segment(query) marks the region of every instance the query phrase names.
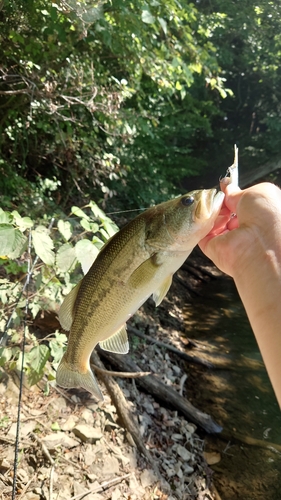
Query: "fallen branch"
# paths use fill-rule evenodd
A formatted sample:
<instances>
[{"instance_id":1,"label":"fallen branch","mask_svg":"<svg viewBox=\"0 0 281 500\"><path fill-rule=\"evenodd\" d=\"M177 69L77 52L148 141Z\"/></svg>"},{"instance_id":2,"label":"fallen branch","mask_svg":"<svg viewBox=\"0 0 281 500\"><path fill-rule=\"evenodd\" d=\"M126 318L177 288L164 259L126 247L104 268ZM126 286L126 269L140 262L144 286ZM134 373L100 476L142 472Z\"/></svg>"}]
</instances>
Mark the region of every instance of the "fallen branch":
<instances>
[{"instance_id":1,"label":"fallen branch","mask_svg":"<svg viewBox=\"0 0 281 500\"><path fill-rule=\"evenodd\" d=\"M222 499L219 493L218 492L218 491L214 484L212 484L210 489L211 491L215 496L215 500L222 500Z\"/></svg>"},{"instance_id":2,"label":"fallen branch","mask_svg":"<svg viewBox=\"0 0 281 500\"><path fill-rule=\"evenodd\" d=\"M40 438L34 433L32 431L30 434L37 442L41 446L43 453L48 460L49 460L52 466L53 464L54 466L55 462L51 456L47 448Z\"/></svg>"},{"instance_id":3,"label":"fallen branch","mask_svg":"<svg viewBox=\"0 0 281 500\"><path fill-rule=\"evenodd\" d=\"M162 483L163 479L160 473L157 465L150 452L146 449L139 431L139 426L121 389L115 380L109 376L101 373L100 377L104 383L120 417L125 427L131 435L139 451L143 454L147 461L152 467ZM91 357L95 365L104 370L104 366L99 357L97 352L93 351ZM136 372L141 371L138 368L130 371Z\"/></svg>"},{"instance_id":4,"label":"fallen branch","mask_svg":"<svg viewBox=\"0 0 281 500\"><path fill-rule=\"evenodd\" d=\"M172 352L182 359L188 362L188 363L192 363L202 365L208 368L214 368L213 364L207 361L196 356L193 356L189 355L182 351L166 343L159 341L152 337L148 335L144 334L137 329L133 327L129 326L128 331L129 333L139 337L158 346L163 347L171 352Z\"/></svg>"},{"instance_id":5,"label":"fallen branch","mask_svg":"<svg viewBox=\"0 0 281 500\"><path fill-rule=\"evenodd\" d=\"M151 374L151 372L117 372L99 368L99 367L92 363L91 364L91 368L93 368L97 373L107 375L112 377L127 378L134 378L132 379L139 378L145 376L147 376Z\"/></svg>"},{"instance_id":6,"label":"fallen branch","mask_svg":"<svg viewBox=\"0 0 281 500\"><path fill-rule=\"evenodd\" d=\"M49 482L49 500L52 500L53 496L53 486L54 478L55 466L55 462L51 456L47 448L40 438L33 432L29 433L36 441L41 446L43 453L48 460L50 461L51 465L50 475Z\"/></svg>"},{"instance_id":7,"label":"fallen branch","mask_svg":"<svg viewBox=\"0 0 281 500\"><path fill-rule=\"evenodd\" d=\"M254 438L250 436L239 434L241 433L230 434L226 432L222 432L221 436L220 436L222 439L229 440L233 441L234 440L250 446L254 446L263 448L268 449L272 451L276 451L281 454L281 445L279 444L263 440Z\"/></svg>"},{"instance_id":8,"label":"fallen branch","mask_svg":"<svg viewBox=\"0 0 281 500\"><path fill-rule=\"evenodd\" d=\"M36 474L34 474L32 478L27 482L23 488L22 487L21 493L18 499L19 500L23 500L25 497L25 495L31 483L35 480L36 476Z\"/></svg>"},{"instance_id":9,"label":"fallen branch","mask_svg":"<svg viewBox=\"0 0 281 500\"><path fill-rule=\"evenodd\" d=\"M166 404L174 406L175 409L178 410L186 416L188 420L199 426L209 433L221 433L222 427L212 420L210 416L194 407L188 400L184 398L176 391L172 388L167 386L163 383L154 375L150 375L136 380L136 383L148 392L158 399L162 399ZM132 371L136 372L141 370L137 364L131 359L129 355L122 355L114 354L110 352L99 349L98 351L103 358L107 359L110 363L124 371Z\"/></svg>"},{"instance_id":10,"label":"fallen branch","mask_svg":"<svg viewBox=\"0 0 281 500\"><path fill-rule=\"evenodd\" d=\"M81 493L70 498L70 500L81 500L90 494L94 493L98 493L104 491L109 488L118 484L125 479L127 479L131 475L130 473L125 475L118 478L115 478L106 482L99 486L89 490L83 493Z\"/></svg>"}]
</instances>

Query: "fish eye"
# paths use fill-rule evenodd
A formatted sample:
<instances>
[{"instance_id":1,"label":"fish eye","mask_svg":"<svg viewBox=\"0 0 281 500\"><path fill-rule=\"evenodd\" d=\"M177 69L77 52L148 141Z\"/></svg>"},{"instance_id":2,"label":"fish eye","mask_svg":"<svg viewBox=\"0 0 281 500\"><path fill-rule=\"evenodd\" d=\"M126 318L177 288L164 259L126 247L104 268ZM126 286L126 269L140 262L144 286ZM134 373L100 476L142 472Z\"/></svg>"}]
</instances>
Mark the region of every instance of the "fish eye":
<instances>
[{"instance_id":1,"label":"fish eye","mask_svg":"<svg viewBox=\"0 0 281 500\"><path fill-rule=\"evenodd\" d=\"M192 196L187 196L183 198L182 197L181 201L184 206L191 206L194 202L194 197Z\"/></svg>"}]
</instances>

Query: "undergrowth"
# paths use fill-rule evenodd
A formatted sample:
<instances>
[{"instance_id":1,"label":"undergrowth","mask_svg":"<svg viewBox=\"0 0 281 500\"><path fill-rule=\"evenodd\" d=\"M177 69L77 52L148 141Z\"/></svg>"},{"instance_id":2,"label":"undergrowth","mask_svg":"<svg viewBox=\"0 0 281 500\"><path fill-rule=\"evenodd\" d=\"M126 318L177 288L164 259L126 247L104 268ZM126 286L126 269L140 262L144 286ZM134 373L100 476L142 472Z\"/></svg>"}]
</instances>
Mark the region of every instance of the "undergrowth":
<instances>
[{"instance_id":1,"label":"undergrowth","mask_svg":"<svg viewBox=\"0 0 281 500\"><path fill-rule=\"evenodd\" d=\"M41 311L57 311L64 298L88 270L91 266L103 244L118 231L118 226L92 201L82 208L73 205L69 216L62 216L49 220L44 216L40 220L21 215L16 211L7 211L0 208L0 299L1 303L0 316L0 368L20 370L22 365L22 350L23 330L25 331L26 345L23 366L29 385L37 384L45 374L49 385L55 378L55 370L64 352L67 336L57 330L41 341L32 331L33 321Z\"/></svg>"}]
</instances>

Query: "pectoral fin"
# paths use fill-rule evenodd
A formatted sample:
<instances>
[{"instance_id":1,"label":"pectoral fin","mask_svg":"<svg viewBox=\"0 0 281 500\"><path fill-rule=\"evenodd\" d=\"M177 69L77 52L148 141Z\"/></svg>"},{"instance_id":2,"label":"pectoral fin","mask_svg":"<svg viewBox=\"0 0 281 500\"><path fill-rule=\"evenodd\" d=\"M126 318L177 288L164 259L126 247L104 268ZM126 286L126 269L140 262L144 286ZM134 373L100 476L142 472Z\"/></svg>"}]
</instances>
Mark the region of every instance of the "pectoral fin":
<instances>
[{"instance_id":1,"label":"pectoral fin","mask_svg":"<svg viewBox=\"0 0 281 500\"><path fill-rule=\"evenodd\" d=\"M74 316L74 307L76 299L81 283L80 281L71 291L66 297L63 302L60 308L58 316L61 325L64 330L69 331L71 328L73 322Z\"/></svg>"},{"instance_id":2,"label":"pectoral fin","mask_svg":"<svg viewBox=\"0 0 281 500\"><path fill-rule=\"evenodd\" d=\"M156 306L158 306L162 301L166 295L171 285L172 281L172 275L169 275L162 283L158 290L156 290L153 294L153 299L155 303Z\"/></svg>"},{"instance_id":3,"label":"pectoral fin","mask_svg":"<svg viewBox=\"0 0 281 500\"><path fill-rule=\"evenodd\" d=\"M125 354L128 353L129 349L129 344L126 329L126 325L123 325L116 333L109 338L103 341L100 341L99 344L102 349L107 351L121 354Z\"/></svg>"},{"instance_id":4,"label":"pectoral fin","mask_svg":"<svg viewBox=\"0 0 281 500\"><path fill-rule=\"evenodd\" d=\"M134 288L143 287L152 280L159 268L162 262L158 262L158 254L155 254L146 260L137 268L135 270L130 277L128 282L130 286Z\"/></svg>"}]
</instances>

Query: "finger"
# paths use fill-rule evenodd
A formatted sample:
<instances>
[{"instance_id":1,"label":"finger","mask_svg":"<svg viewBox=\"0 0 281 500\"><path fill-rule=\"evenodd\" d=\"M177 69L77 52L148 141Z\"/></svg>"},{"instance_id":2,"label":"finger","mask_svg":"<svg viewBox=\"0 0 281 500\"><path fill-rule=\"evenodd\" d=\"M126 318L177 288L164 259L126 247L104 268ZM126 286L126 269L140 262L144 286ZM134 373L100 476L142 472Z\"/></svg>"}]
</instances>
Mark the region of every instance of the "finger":
<instances>
[{"instance_id":1,"label":"finger","mask_svg":"<svg viewBox=\"0 0 281 500\"><path fill-rule=\"evenodd\" d=\"M224 214L222 214L220 213L216 220L214 225L212 229L209 234L210 235L214 236L215 235L221 234L228 226L228 224L230 220L231 215L229 211L228 211Z\"/></svg>"},{"instance_id":2,"label":"finger","mask_svg":"<svg viewBox=\"0 0 281 500\"><path fill-rule=\"evenodd\" d=\"M242 197L243 191L239 188L230 184L226 187L225 194L225 198L224 202L226 207L233 213L236 213L238 203Z\"/></svg>"},{"instance_id":3,"label":"finger","mask_svg":"<svg viewBox=\"0 0 281 500\"><path fill-rule=\"evenodd\" d=\"M239 226L239 224L237 216L236 215L230 219L227 224L227 228L230 232L231 231L238 228Z\"/></svg>"}]
</instances>

